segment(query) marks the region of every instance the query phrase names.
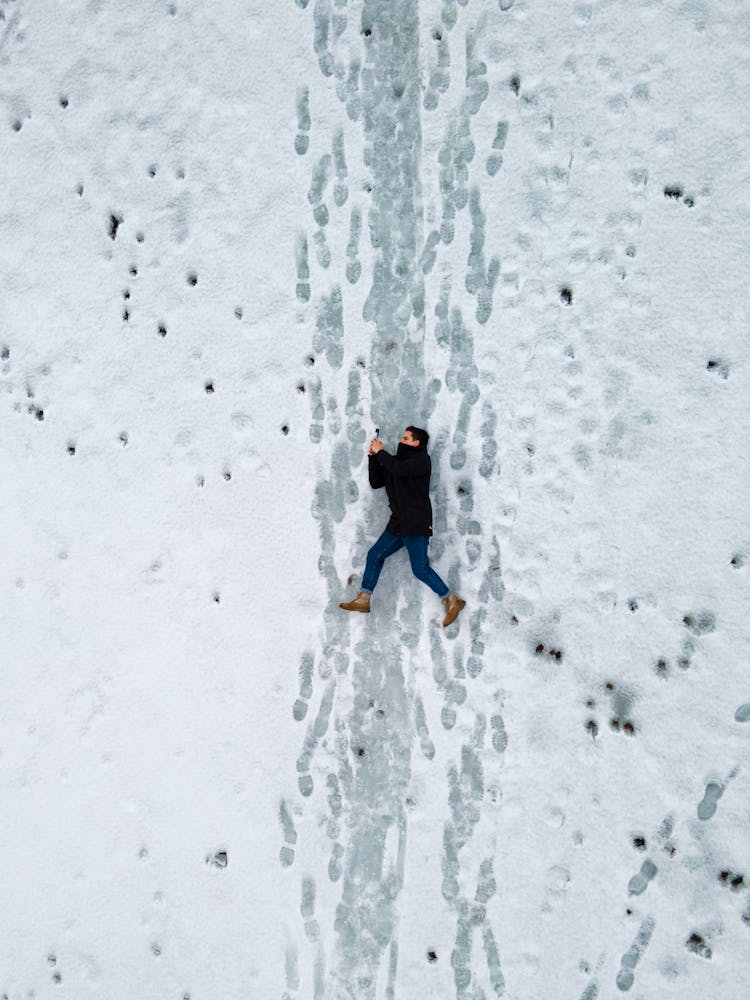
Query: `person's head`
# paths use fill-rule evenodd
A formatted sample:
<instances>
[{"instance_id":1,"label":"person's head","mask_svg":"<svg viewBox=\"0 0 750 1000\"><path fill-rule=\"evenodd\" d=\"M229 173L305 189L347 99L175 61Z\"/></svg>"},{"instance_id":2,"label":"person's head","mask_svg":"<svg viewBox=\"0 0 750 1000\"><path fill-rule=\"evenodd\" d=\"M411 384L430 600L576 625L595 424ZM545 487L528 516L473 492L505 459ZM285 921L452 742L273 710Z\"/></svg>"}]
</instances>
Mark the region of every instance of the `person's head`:
<instances>
[{"instance_id":1,"label":"person's head","mask_svg":"<svg viewBox=\"0 0 750 1000\"><path fill-rule=\"evenodd\" d=\"M429 440L429 433L424 429L410 425L405 430L400 441L401 444L405 444L413 447L417 447L421 446L426 448Z\"/></svg>"}]
</instances>

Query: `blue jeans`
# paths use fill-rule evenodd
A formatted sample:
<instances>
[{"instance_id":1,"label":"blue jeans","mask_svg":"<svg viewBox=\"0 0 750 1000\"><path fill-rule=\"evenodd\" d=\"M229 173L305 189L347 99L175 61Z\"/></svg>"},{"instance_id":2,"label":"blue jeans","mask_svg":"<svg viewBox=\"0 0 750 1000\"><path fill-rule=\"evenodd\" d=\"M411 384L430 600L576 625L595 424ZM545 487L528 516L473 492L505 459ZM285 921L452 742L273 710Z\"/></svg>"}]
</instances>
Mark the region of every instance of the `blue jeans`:
<instances>
[{"instance_id":1,"label":"blue jeans","mask_svg":"<svg viewBox=\"0 0 750 1000\"><path fill-rule=\"evenodd\" d=\"M360 590L371 595L378 581L385 560L405 546L410 559L412 571L417 578L426 584L442 599L450 594L450 589L430 566L428 556L429 535L399 536L385 531L370 549L367 556L365 571Z\"/></svg>"}]
</instances>

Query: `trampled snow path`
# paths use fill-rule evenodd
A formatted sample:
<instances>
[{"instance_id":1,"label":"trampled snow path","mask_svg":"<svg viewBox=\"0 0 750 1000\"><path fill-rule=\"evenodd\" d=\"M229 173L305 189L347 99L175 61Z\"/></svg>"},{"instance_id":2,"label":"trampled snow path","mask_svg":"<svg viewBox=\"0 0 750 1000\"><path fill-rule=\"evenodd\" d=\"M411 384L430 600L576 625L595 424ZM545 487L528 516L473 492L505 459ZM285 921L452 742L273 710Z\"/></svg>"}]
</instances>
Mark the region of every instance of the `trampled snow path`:
<instances>
[{"instance_id":1,"label":"trampled snow path","mask_svg":"<svg viewBox=\"0 0 750 1000\"><path fill-rule=\"evenodd\" d=\"M315 49L323 76L338 78L337 92L352 122L360 126L363 162L369 172L366 226L374 252L371 275L354 265L364 215L357 200L352 206L346 277L350 285L370 280L362 315L371 333L367 360L353 358L345 385L339 373L345 358L341 280L315 300L314 376L304 385L312 403L311 441L323 439L322 418L326 412L331 468L316 489L314 514L320 525L321 563L329 598L321 647L303 655L295 717L303 720L315 686L322 689L297 763L300 795L310 798L316 791L311 769L326 777L316 794L329 796L326 825L332 844L327 876L341 887L335 922L336 954L325 956L314 917L315 880L303 878L301 911L308 936L317 943L315 997L375 997L378 980L386 997L395 997L399 955L399 904L404 885L413 753L417 734L422 755L432 761L435 752L416 678L427 652L436 688L445 697L442 719L446 731L455 725L456 707L466 700L466 670L473 679L482 671L481 630L489 602L503 597L497 539L483 557L480 523L471 518L474 486L470 475L460 487L459 539L466 535L469 565L482 568L485 579L464 619L473 647L465 667L462 650L455 650L453 677L446 664L458 626L441 636L437 601L425 621L422 596L401 571L397 586L384 582L376 596L376 613L365 622L350 620L337 606L348 585L336 568L350 554L336 554L336 525L357 500L359 568L384 516L382 500L361 495L353 475L362 480L366 442L378 425L385 440L396 438L407 423L429 424L441 386L440 380L425 381L425 272L431 269L441 239L450 244L455 213L471 199L472 247L466 286L479 295L484 323L492 313L484 262L484 220L478 188L467 189L471 118L489 94L474 32L467 39L467 84L456 126L449 129L443 147L443 226L425 241L421 185L421 67L418 4L366 3L359 21L350 24L344 11L322 3L314 6ZM471 838L484 799L483 770L478 754L487 741L502 753L507 742L499 707L488 724L486 711L476 713L473 739L463 744L448 774L452 815L443 832L443 895L455 906L458 927L453 955L458 995L463 996L471 978L471 933L482 937L491 987L501 993L503 981L496 941L483 907L494 892L491 856L483 862L474 905L459 889L459 851ZM449 289L444 289L438 344L451 353L445 383L461 401L451 439L444 432L432 442L439 529L445 530L445 489L440 486L440 461L449 448L451 468L463 470L471 410L479 399L471 333L456 308L449 315ZM338 127L331 137L331 150L314 163L308 200L312 206L319 265L329 268L326 231L334 213L347 202L344 131ZM489 478L495 467L494 410L484 403L482 476ZM299 233L297 298L306 303L310 297L307 232ZM300 91L297 154L308 153L309 91ZM335 62L334 52L342 50L348 33L364 37L364 61ZM432 558L453 557L448 577L457 591L461 588L460 553L446 552L438 530ZM282 864L292 864L296 833L282 802L286 847L282 849ZM341 678L351 678L349 698L336 691ZM290 997L300 983L297 971L289 976ZM368 390L367 413L361 398L363 383ZM319 743L332 728L327 752ZM287 964L297 970L294 948ZM419 640L427 629L430 646Z\"/></svg>"}]
</instances>

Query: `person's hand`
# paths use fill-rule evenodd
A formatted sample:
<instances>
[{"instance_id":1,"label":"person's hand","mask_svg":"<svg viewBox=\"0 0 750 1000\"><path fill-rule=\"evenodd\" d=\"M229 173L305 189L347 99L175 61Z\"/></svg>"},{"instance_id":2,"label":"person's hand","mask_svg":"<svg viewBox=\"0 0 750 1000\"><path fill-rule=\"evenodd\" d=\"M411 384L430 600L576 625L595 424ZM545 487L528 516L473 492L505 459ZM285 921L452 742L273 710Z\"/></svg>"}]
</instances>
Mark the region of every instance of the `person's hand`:
<instances>
[{"instance_id":1,"label":"person's hand","mask_svg":"<svg viewBox=\"0 0 750 1000\"><path fill-rule=\"evenodd\" d=\"M373 455L384 449L384 445L382 443L379 438L376 437L371 440L368 453L369 455Z\"/></svg>"}]
</instances>

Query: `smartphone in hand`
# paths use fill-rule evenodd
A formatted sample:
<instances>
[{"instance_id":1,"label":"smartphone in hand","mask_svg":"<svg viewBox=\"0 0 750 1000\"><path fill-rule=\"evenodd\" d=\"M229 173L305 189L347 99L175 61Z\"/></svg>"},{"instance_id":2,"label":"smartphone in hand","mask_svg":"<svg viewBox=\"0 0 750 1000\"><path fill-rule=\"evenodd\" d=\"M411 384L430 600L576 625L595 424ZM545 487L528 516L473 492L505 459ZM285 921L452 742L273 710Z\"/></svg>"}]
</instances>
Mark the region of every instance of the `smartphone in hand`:
<instances>
[{"instance_id":1,"label":"smartphone in hand","mask_svg":"<svg viewBox=\"0 0 750 1000\"><path fill-rule=\"evenodd\" d=\"M375 453L372 450L372 443L371 443L369 448L368 449L368 455L371 456ZM375 429L375 438L379 438L379 429L377 426Z\"/></svg>"}]
</instances>

